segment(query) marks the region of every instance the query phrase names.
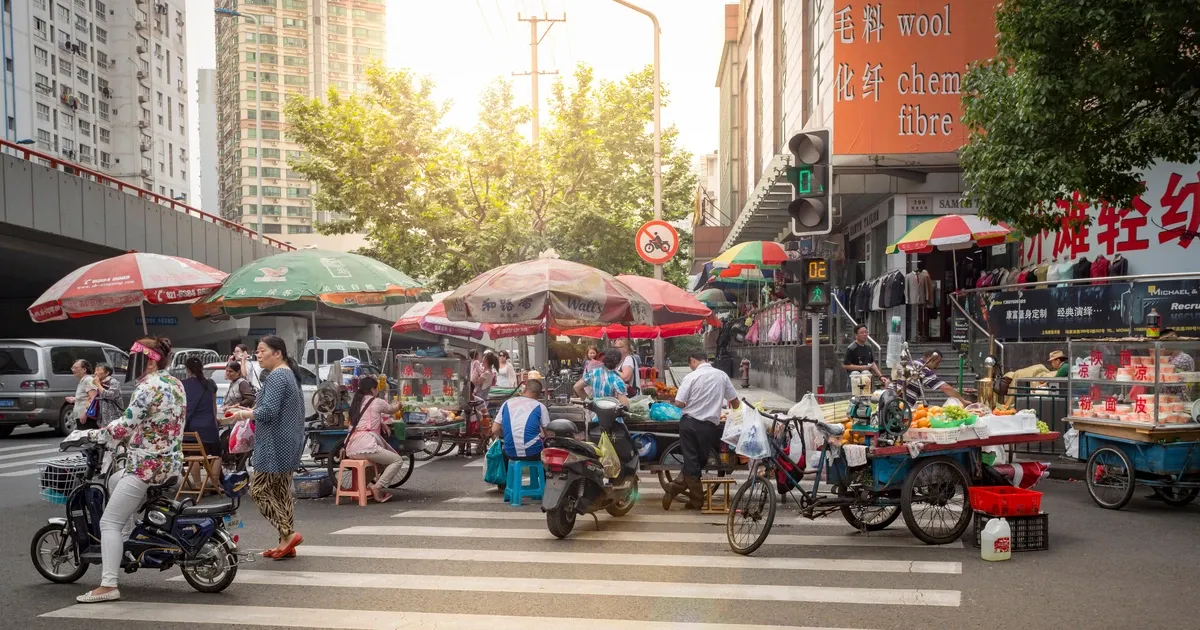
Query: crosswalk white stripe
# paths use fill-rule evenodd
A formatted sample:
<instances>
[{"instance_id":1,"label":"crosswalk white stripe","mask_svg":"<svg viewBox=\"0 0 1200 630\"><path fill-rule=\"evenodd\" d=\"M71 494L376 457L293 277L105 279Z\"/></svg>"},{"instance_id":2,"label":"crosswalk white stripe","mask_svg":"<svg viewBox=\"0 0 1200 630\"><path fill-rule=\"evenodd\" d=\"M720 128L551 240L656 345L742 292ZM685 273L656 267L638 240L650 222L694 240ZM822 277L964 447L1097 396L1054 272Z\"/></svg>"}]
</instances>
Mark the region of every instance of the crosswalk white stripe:
<instances>
[{"instance_id":1,"label":"crosswalk white stripe","mask_svg":"<svg viewBox=\"0 0 1200 630\"><path fill-rule=\"evenodd\" d=\"M355 526L333 532L333 535L447 537L451 538L545 540L557 540L545 529L394 526ZM770 534L764 543L768 545L828 546L890 547L927 548L962 548L962 541L956 541L947 545L929 546L914 538L891 535L890 530L864 535L855 534L839 535L808 535ZM678 543L728 545L726 533L654 532L596 531L583 527L578 527L570 537L574 540L630 542L644 542L662 544Z\"/></svg>"},{"instance_id":2,"label":"crosswalk white stripe","mask_svg":"<svg viewBox=\"0 0 1200 630\"><path fill-rule=\"evenodd\" d=\"M11 462L0 463L0 469L21 467L34 465L41 461L51 461L51 458L41 457L36 457L33 459ZM53 452L58 452L56 448Z\"/></svg>"},{"instance_id":3,"label":"crosswalk white stripe","mask_svg":"<svg viewBox=\"0 0 1200 630\"><path fill-rule=\"evenodd\" d=\"M627 566L703 568L725 568L745 570L789 570L937 574L962 574L962 563L929 561L751 557L732 555L713 556L662 554L593 553L554 551L526 551L475 549L446 549L342 546L319 546L305 544L302 555L309 557L429 561Z\"/></svg>"},{"instance_id":4,"label":"crosswalk white stripe","mask_svg":"<svg viewBox=\"0 0 1200 630\"><path fill-rule=\"evenodd\" d=\"M445 503L475 504L492 503L502 503L502 494L498 493L493 496L472 496L454 497L443 502Z\"/></svg>"},{"instance_id":5,"label":"crosswalk white stripe","mask_svg":"<svg viewBox=\"0 0 1200 630\"><path fill-rule=\"evenodd\" d=\"M0 477L13 477L28 476L40 473L41 471L36 468L33 469L17 471L17 472L0 473Z\"/></svg>"},{"instance_id":6,"label":"crosswalk white stripe","mask_svg":"<svg viewBox=\"0 0 1200 630\"><path fill-rule=\"evenodd\" d=\"M472 461L464 465L463 467L484 467L486 462L482 459Z\"/></svg>"},{"instance_id":7,"label":"crosswalk white stripe","mask_svg":"<svg viewBox=\"0 0 1200 630\"><path fill-rule=\"evenodd\" d=\"M39 448L43 448L53 445L49 443L29 443L19 446L4 447L0 448L0 452L6 452Z\"/></svg>"},{"instance_id":8,"label":"crosswalk white stripe","mask_svg":"<svg viewBox=\"0 0 1200 630\"><path fill-rule=\"evenodd\" d=\"M437 628L441 630L525 630L542 627L569 627L581 630L835 630L839 629L768 625L684 622L662 622L633 620L460 614L380 611L208 604L170 604L159 602L111 602L92 604L78 604L40 615L47 618L103 620L141 621L157 623L210 624L221 626L274 626L344 630L393 630L397 628Z\"/></svg>"},{"instance_id":9,"label":"crosswalk white stripe","mask_svg":"<svg viewBox=\"0 0 1200 630\"><path fill-rule=\"evenodd\" d=\"M431 575L289 571L241 570L238 574L238 583L279 586L308 586L341 588L437 591L443 590L500 593L560 594L564 595L733 600L738 601L773 601L955 607L961 604L961 592L952 590L914 589L887 589L782 585L702 583L507 577ZM182 581L184 577L178 576L169 581Z\"/></svg>"},{"instance_id":10,"label":"crosswalk white stripe","mask_svg":"<svg viewBox=\"0 0 1200 630\"><path fill-rule=\"evenodd\" d=\"M393 518L417 519L472 520L531 521L545 521L545 515L540 512L507 510L501 511L461 510L410 510L394 514ZM630 514L620 517L611 517L606 514L598 515L604 523L662 523L708 525L724 525L727 518L723 515L706 515L694 511L686 512L651 514ZM847 530L851 526L839 516L835 518L823 518L801 521L811 525L840 527ZM784 519L777 517L776 524L783 525L785 520L791 521L785 515ZM794 523L789 522L784 526L790 526ZM499 499L494 500L499 504Z\"/></svg>"},{"instance_id":11,"label":"crosswalk white stripe","mask_svg":"<svg viewBox=\"0 0 1200 630\"><path fill-rule=\"evenodd\" d=\"M4 455L0 455L0 460L5 460L25 458L34 456L60 452L60 448L54 447L56 448L47 448L40 450L24 452L24 453Z\"/></svg>"}]
</instances>

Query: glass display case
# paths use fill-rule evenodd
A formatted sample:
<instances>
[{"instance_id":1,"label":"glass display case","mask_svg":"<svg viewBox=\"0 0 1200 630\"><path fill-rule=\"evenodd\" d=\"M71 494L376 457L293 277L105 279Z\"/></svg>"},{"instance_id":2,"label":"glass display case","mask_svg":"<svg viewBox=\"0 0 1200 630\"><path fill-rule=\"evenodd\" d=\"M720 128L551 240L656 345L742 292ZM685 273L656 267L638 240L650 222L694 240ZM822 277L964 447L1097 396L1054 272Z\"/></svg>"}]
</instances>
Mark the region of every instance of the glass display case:
<instances>
[{"instance_id":1,"label":"glass display case","mask_svg":"<svg viewBox=\"0 0 1200 630\"><path fill-rule=\"evenodd\" d=\"M437 358L403 355L396 357L396 378L398 385L400 399L406 410L428 407L436 407L443 410L458 411L463 409L469 397L468 361L456 358Z\"/></svg>"},{"instance_id":2,"label":"glass display case","mask_svg":"<svg viewBox=\"0 0 1200 630\"><path fill-rule=\"evenodd\" d=\"M1196 429L1200 421L1200 374L1197 370L1195 359L1200 351L1200 340L1140 340L1131 339L1110 342L1069 340L1067 352L1070 362L1070 372L1067 380L1071 401L1070 417L1066 420L1155 430Z\"/></svg>"}]
</instances>

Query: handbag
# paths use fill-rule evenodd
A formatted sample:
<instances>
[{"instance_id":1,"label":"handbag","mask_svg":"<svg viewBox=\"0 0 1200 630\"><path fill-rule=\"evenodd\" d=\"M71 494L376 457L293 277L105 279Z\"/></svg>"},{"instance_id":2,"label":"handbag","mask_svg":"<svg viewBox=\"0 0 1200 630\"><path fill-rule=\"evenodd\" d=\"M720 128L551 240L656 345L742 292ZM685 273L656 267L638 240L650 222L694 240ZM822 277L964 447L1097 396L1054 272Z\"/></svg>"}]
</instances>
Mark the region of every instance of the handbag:
<instances>
[{"instance_id":1,"label":"handbag","mask_svg":"<svg viewBox=\"0 0 1200 630\"><path fill-rule=\"evenodd\" d=\"M497 440L489 447L485 457L485 464L484 479L485 483L496 485L502 487L506 485L507 478L507 473L501 441Z\"/></svg>"},{"instance_id":2,"label":"handbag","mask_svg":"<svg viewBox=\"0 0 1200 630\"><path fill-rule=\"evenodd\" d=\"M100 405L101 399L98 395L92 399L84 415L84 419L89 420L99 420L100 416Z\"/></svg>"}]
</instances>

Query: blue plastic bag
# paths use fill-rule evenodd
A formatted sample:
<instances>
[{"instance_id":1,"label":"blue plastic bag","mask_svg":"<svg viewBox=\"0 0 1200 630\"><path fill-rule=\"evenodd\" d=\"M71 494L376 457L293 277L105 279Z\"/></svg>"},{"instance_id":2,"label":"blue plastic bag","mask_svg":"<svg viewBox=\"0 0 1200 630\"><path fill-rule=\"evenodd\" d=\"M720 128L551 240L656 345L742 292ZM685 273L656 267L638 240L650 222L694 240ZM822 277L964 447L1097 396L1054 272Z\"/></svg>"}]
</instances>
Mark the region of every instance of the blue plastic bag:
<instances>
[{"instance_id":1,"label":"blue plastic bag","mask_svg":"<svg viewBox=\"0 0 1200 630\"><path fill-rule=\"evenodd\" d=\"M653 421L678 421L682 419L682 410L671 403L657 402L650 405L650 419Z\"/></svg>"},{"instance_id":2,"label":"blue plastic bag","mask_svg":"<svg viewBox=\"0 0 1200 630\"><path fill-rule=\"evenodd\" d=\"M502 486L506 485L506 468L501 441L497 440L489 447L485 457L486 463L484 474L484 481L487 483Z\"/></svg>"}]
</instances>

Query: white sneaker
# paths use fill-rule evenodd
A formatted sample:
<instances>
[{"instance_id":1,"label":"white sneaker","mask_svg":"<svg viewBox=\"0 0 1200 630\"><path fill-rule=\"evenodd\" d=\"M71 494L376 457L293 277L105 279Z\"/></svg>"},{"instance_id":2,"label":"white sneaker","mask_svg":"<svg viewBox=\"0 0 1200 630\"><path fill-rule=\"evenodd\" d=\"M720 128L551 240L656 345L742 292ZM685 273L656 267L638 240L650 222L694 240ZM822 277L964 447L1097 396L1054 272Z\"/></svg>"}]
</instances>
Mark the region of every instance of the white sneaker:
<instances>
[{"instance_id":1,"label":"white sneaker","mask_svg":"<svg viewBox=\"0 0 1200 630\"><path fill-rule=\"evenodd\" d=\"M79 596L76 598L77 602L86 604L91 603L96 603L114 601L118 601L121 597L119 589L116 589L100 595L93 595L91 591Z\"/></svg>"}]
</instances>

